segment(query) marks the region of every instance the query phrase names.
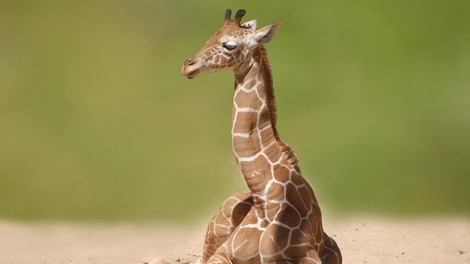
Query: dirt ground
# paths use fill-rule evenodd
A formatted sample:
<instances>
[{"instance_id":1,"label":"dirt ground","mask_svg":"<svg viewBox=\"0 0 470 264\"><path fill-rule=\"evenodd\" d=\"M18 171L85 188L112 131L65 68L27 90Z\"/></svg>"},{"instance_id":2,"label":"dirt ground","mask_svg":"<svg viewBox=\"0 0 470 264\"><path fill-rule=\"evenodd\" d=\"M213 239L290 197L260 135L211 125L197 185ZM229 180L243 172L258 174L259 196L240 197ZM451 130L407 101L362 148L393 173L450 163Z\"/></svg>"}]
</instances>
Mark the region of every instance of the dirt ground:
<instances>
[{"instance_id":1,"label":"dirt ground","mask_svg":"<svg viewBox=\"0 0 470 264\"><path fill-rule=\"evenodd\" d=\"M117 264L124 263L134 264L156 262L155 259L161 259L171 263L183 263L200 258L205 228L202 224L195 227L170 225L133 225L129 224L109 225L90 225L66 223L32 224L5 221L0 221L0 263L113 263ZM360 217L340 222L330 222L325 225L326 232L335 238L343 253L344 263L470 263L470 219L439 219L390 220L366 217Z\"/></svg>"}]
</instances>

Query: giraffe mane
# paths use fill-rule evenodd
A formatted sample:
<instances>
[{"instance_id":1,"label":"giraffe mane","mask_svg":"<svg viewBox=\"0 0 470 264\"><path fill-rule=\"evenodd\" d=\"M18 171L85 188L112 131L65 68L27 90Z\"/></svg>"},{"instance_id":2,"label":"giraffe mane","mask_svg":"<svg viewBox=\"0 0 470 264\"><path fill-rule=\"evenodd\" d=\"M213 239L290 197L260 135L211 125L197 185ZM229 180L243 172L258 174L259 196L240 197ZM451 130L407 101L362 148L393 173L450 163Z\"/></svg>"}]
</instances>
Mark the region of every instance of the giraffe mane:
<instances>
[{"instance_id":1,"label":"giraffe mane","mask_svg":"<svg viewBox=\"0 0 470 264\"><path fill-rule=\"evenodd\" d=\"M277 109L274 91L272 74L271 67L267 53L265 45L261 44L259 46L259 51L262 61L263 66L266 71L264 75L265 77L267 98L268 102L268 107L270 114L271 122L274 135L283 152L287 157L287 158L297 171L300 174L300 169L298 165L298 159L293 150L289 145L281 140L276 127L277 119Z\"/></svg>"},{"instance_id":2,"label":"giraffe mane","mask_svg":"<svg viewBox=\"0 0 470 264\"><path fill-rule=\"evenodd\" d=\"M279 137L276 126L277 118L277 110L275 97L273 84L273 80L272 76L271 67L267 53L266 47L262 44L259 45L259 50L266 72L265 76L266 78L266 88L268 100L268 107L271 117L272 124L274 132L276 139L280 140L279 139Z\"/></svg>"}]
</instances>

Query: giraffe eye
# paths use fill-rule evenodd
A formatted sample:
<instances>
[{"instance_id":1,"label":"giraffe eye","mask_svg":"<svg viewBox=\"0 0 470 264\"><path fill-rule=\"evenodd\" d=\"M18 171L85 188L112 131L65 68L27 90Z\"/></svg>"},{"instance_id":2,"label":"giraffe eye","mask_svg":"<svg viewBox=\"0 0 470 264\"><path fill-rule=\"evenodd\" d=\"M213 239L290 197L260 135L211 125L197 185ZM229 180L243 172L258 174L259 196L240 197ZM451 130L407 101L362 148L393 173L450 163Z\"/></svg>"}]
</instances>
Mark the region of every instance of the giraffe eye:
<instances>
[{"instance_id":1,"label":"giraffe eye","mask_svg":"<svg viewBox=\"0 0 470 264\"><path fill-rule=\"evenodd\" d=\"M222 44L223 48L229 50L229 51L233 50L237 48L237 45L233 42L227 42Z\"/></svg>"}]
</instances>

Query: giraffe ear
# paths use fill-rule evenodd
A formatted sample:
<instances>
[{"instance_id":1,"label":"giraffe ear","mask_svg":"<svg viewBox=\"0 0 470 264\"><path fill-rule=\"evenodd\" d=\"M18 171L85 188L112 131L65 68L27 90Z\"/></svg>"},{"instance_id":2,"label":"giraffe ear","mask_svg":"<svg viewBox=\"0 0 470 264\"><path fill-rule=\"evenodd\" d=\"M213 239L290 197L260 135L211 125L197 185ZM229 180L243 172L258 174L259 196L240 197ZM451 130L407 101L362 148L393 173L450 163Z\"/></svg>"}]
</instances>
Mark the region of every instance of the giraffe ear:
<instances>
[{"instance_id":1,"label":"giraffe ear","mask_svg":"<svg viewBox=\"0 0 470 264\"><path fill-rule=\"evenodd\" d=\"M264 27L258 30L257 31L255 37L256 41L261 44L265 44L271 41L278 29L280 28L284 21L282 20L280 21L275 23Z\"/></svg>"},{"instance_id":2,"label":"giraffe ear","mask_svg":"<svg viewBox=\"0 0 470 264\"><path fill-rule=\"evenodd\" d=\"M248 21L240 25L242 27L246 28L250 28L254 30L256 30L257 22L257 20L255 19Z\"/></svg>"}]
</instances>

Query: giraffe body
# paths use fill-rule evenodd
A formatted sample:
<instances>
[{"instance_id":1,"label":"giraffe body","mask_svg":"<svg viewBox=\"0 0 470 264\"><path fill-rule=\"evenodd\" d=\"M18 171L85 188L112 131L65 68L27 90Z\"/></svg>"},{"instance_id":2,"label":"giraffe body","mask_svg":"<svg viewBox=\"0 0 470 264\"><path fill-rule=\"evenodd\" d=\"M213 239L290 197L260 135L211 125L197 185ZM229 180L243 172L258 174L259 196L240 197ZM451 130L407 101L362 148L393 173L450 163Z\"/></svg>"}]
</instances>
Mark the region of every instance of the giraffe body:
<instances>
[{"instance_id":1,"label":"giraffe body","mask_svg":"<svg viewBox=\"0 0 470 264\"><path fill-rule=\"evenodd\" d=\"M227 199L209 224L207 231L202 262L207 263L342 263L342 257L336 242L323 231L320 209L312 189L306 180L301 176L296 157L291 148L280 139L276 127L276 108L270 67L264 44L270 41L282 22L256 30L256 21L239 24L244 13L243 9L238 11L233 22L230 18L230 13L227 9L224 25L207 43L195 57L186 61L182 73L191 79L200 73L217 71L224 69L232 69L235 74L235 86L232 117L232 142L235 159L250 191L236 194Z\"/></svg>"}]
</instances>

